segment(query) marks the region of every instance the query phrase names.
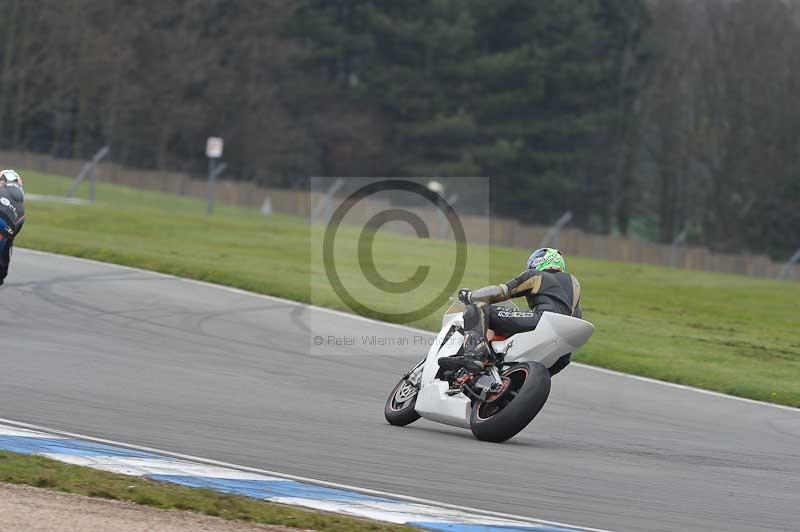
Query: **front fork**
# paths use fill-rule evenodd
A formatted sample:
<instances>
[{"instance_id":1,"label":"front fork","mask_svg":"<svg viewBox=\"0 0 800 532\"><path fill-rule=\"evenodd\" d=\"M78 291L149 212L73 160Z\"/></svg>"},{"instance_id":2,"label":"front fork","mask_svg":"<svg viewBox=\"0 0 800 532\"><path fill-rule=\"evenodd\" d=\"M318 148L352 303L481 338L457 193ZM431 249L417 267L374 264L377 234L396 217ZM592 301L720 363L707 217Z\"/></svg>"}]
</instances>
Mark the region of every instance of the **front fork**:
<instances>
[{"instance_id":1,"label":"front fork","mask_svg":"<svg viewBox=\"0 0 800 532\"><path fill-rule=\"evenodd\" d=\"M424 364L428 357L424 358L408 372L402 377L418 389L421 378Z\"/></svg>"}]
</instances>

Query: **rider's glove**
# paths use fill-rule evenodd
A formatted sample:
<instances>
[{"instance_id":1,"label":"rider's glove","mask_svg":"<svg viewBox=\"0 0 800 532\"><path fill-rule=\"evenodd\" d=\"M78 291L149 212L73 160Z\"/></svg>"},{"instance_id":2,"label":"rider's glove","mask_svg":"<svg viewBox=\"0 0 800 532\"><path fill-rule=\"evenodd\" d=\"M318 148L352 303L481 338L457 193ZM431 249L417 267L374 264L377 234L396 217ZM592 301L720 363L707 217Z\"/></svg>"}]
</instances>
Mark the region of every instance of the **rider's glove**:
<instances>
[{"instance_id":1,"label":"rider's glove","mask_svg":"<svg viewBox=\"0 0 800 532\"><path fill-rule=\"evenodd\" d=\"M461 289L458 293L458 297L459 301L460 301L466 305L472 304L471 297L471 295L472 291L468 289Z\"/></svg>"}]
</instances>

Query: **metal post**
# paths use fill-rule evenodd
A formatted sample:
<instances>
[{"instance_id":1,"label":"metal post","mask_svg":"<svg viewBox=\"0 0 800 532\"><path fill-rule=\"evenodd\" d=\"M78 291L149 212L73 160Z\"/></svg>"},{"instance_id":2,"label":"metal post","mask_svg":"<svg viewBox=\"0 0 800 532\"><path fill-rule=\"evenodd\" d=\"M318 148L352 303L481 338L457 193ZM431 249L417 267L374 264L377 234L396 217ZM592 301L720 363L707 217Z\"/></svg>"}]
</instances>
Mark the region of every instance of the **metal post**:
<instances>
[{"instance_id":1,"label":"metal post","mask_svg":"<svg viewBox=\"0 0 800 532\"><path fill-rule=\"evenodd\" d=\"M96 166L92 166L90 171L89 184L89 201L94 203L96 194Z\"/></svg>"},{"instance_id":2,"label":"metal post","mask_svg":"<svg viewBox=\"0 0 800 532\"><path fill-rule=\"evenodd\" d=\"M342 178L337 178L317 204L315 205L310 214L309 220L312 221L320 217L329 210L329 206L331 203L333 196L345 182Z\"/></svg>"},{"instance_id":3,"label":"metal post","mask_svg":"<svg viewBox=\"0 0 800 532\"><path fill-rule=\"evenodd\" d=\"M223 153L224 142L222 138L218 137L208 137L206 143L206 155L209 161L208 166L208 180L207 191L208 197L207 214L211 215L213 211L215 179L225 168L225 164L220 165L217 169L217 159L221 158Z\"/></svg>"},{"instance_id":4,"label":"metal post","mask_svg":"<svg viewBox=\"0 0 800 532\"><path fill-rule=\"evenodd\" d=\"M777 278L779 280L785 280L789 278L791 272L792 266L800 261L800 249L798 249L790 258L784 265L779 274Z\"/></svg>"},{"instance_id":5,"label":"metal post","mask_svg":"<svg viewBox=\"0 0 800 532\"><path fill-rule=\"evenodd\" d=\"M569 223L573 217L572 211L567 211L558 219L545 236L541 242L539 247L542 248L553 246L554 247L558 247L561 229Z\"/></svg>"},{"instance_id":6,"label":"metal post","mask_svg":"<svg viewBox=\"0 0 800 532\"><path fill-rule=\"evenodd\" d=\"M207 189L208 197L207 210L207 214L210 215L213 213L214 194L214 187L215 183L214 174L216 162L216 158L208 157L208 185Z\"/></svg>"},{"instance_id":7,"label":"metal post","mask_svg":"<svg viewBox=\"0 0 800 532\"><path fill-rule=\"evenodd\" d=\"M677 267L677 258L678 248L686 243L687 237L687 232L683 231L675 237L671 245L670 255L669 262L669 266L673 267Z\"/></svg>"},{"instance_id":8,"label":"metal post","mask_svg":"<svg viewBox=\"0 0 800 532\"><path fill-rule=\"evenodd\" d=\"M213 208L215 196L215 186L216 178L224 172L227 167L226 163L217 164L217 158L211 158L210 156L209 161L208 188L208 199L207 214L210 215L213 213Z\"/></svg>"},{"instance_id":9,"label":"metal post","mask_svg":"<svg viewBox=\"0 0 800 532\"><path fill-rule=\"evenodd\" d=\"M92 159L84 164L81 170L71 185L67 193L67 197L72 197L75 193L79 185L88 177L90 178L90 200L94 201L95 194L94 173L98 164L108 154L110 150L109 146L103 146L92 158Z\"/></svg>"}]
</instances>

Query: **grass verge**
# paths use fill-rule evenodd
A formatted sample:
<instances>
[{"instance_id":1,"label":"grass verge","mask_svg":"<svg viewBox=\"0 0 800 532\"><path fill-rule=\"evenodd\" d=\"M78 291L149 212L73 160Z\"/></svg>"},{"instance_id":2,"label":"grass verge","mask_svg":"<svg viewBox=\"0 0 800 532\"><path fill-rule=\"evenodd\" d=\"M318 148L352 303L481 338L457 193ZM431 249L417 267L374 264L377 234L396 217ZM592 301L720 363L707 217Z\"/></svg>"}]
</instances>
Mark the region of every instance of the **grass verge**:
<instances>
[{"instance_id":1,"label":"grass verge","mask_svg":"<svg viewBox=\"0 0 800 532\"><path fill-rule=\"evenodd\" d=\"M800 342L797 319L800 284L575 257L567 257L570 271L582 280L585 317L598 327L589 344L575 355L579 361L616 370L782 404L800 407ZM102 184L98 187L97 204L83 206L34 201L27 204L28 222L17 243L22 246L139 267L345 310L346 306L332 290L318 257L323 227L309 227L302 219L284 216L265 217L253 210L221 206L210 219L205 214L204 201ZM380 232L374 242L375 265L380 274L392 280L407 279L419 264L443 265L442 274L433 266L428 280L417 290L391 297L364 282L356 252L359 232L344 226L337 244L336 264L343 284L357 290L360 298L384 312L399 312L429 298L431 287L442 287L453 261L453 246L443 241L416 239ZM471 245L467 270L462 286L474 287L507 280L520 272L528 251L517 249ZM26 172L26 191L47 194L62 194L70 184L66 178ZM441 313L436 311L412 324L429 330L438 328ZM9 281L13 284L13 264Z\"/></svg>"},{"instance_id":2,"label":"grass verge","mask_svg":"<svg viewBox=\"0 0 800 532\"><path fill-rule=\"evenodd\" d=\"M257 523L334 532L360 532L377 531L408 532L416 529L327 513L310 511L205 489L191 488L96 470L86 467L71 465L39 456L0 451L0 481L37 487L94 497L127 501L163 509L187 510L230 520L240 520Z\"/></svg>"}]
</instances>

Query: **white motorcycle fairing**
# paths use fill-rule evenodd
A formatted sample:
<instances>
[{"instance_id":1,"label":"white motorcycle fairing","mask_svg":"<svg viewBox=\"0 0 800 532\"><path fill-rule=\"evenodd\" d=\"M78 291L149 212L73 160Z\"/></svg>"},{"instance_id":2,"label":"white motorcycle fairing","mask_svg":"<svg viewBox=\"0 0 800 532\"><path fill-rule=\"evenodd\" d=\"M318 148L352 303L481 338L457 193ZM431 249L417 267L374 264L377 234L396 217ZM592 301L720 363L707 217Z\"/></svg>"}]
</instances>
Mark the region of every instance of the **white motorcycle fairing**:
<instances>
[{"instance_id":1,"label":"white motorcycle fairing","mask_svg":"<svg viewBox=\"0 0 800 532\"><path fill-rule=\"evenodd\" d=\"M457 331L452 331L453 327L463 328L463 305L456 303L448 310L443 319L443 325L422 366L418 384L420 388L416 399L415 410L419 415L432 421L464 428L470 429L471 400L462 393L451 395L447 393L450 389L449 382L435 378L439 371L438 359L455 355L463 344L463 335ZM548 369L562 356L574 351L586 343L593 333L594 327L591 323L577 318L549 312L544 312L534 331L516 334L502 341L493 341L492 346L496 353L505 355L504 363L539 362Z\"/></svg>"}]
</instances>

